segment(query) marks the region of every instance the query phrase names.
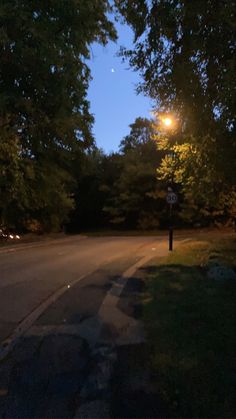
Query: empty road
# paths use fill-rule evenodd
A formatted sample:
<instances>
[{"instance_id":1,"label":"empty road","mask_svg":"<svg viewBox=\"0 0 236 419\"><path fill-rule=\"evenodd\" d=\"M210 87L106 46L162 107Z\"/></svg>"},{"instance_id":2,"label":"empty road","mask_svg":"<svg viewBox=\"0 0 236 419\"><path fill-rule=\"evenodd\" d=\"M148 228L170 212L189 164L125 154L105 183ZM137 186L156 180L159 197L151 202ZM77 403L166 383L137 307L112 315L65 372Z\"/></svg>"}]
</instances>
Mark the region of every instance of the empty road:
<instances>
[{"instance_id":1,"label":"empty road","mask_svg":"<svg viewBox=\"0 0 236 419\"><path fill-rule=\"evenodd\" d=\"M97 399L106 409L110 409L110 381L115 365L118 346L143 344L146 336L139 320L139 294L145 286L145 271L149 269L155 258L168 254L168 244L167 237L87 237L75 236L43 243L25 244L0 249L0 418L19 418L46 417L44 418L103 417L104 412L90 411L90 400Z\"/></svg>"},{"instance_id":2,"label":"empty road","mask_svg":"<svg viewBox=\"0 0 236 419\"><path fill-rule=\"evenodd\" d=\"M119 274L145 255L150 253L156 256L156 245L164 239L152 237L85 237L75 236L53 241L49 243L23 244L9 248L1 248L0 253L0 342L10 335L20 322L56 291L64 286L70 287L75 281L87 281L85 277L109 264L112 272L112 263L119 263Z\"/></svg>"}]
</instances>

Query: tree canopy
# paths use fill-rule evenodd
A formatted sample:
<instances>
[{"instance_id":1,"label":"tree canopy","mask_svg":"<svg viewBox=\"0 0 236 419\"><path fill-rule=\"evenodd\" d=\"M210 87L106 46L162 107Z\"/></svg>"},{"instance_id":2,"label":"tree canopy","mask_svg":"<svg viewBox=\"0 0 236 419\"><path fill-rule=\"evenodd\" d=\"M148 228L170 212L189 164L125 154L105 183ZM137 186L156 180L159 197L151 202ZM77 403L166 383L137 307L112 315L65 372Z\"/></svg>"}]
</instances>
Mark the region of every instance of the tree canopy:
<instances>
[{"instance_id":1,"label":"tree canopy","mask_svg":"<svg viewBox=\"0 0 236 419\"><path fill-rule=\"evenodd\" d=\"M173 109L180 114L181 120L186 122L192 134L210 133L213 124L214 134L216 121L226 129L232 131L236 129L235 122L236 83L234 75L235 69L236 32L235 27L235 1L205 0L194 1L178 0L141 0L137 1L123 0L116 0L117 7L134 31L134 46L132 50L123 50L125 57L129 59L131 66L140 71L143 77L143 83L140 88L158 102L158 106L169 110Z\"/></svg>"},{"instance_id":2,"label":"tree canopy","mask_svg":"<svg viewBox=\"0 0 236 419\"><path fill-rule=\"evenodd\" d=\"M57 230L70 214L72 227L107 225L108 222L120 226L150 228L165 223L165 191L171 179L180 194L181 217L186 221L192 222L202 216L211 221L216 216L225 218L236 215L236 133L235 108L236 104L235 53L236 45L235 0L201 0L197 1L175 0L51 0L38 2L34 0L2 0L0 6L0 192L0 224L28 230ZM111 2L116 9L120 18L132 27L134 35L134 45L130 50L122 49L120 53L143 78L137 89L153 99L158 115L169 112L177 121L175 128L167 133L145 118L137 118L130 126L130 133L121 141L119 152L107 156L96 148L92 133L93 117L90 112L87 92L91 76L88 63L91 43L98 42L105 45L109 39L116 40L116 33L110 18Z\"/></svg>"},{"instance_id":3,"label":"tree canopy","mask_svg":"<svg viewBox=\"0 0 236 419\"><path fill-rule=\"evenodd\" d=\"M154 130L152 122L145 118L137 118L130 126L130 133L120 142L120 170L117 175L110 190L110 196L106 199L104 210L109 216L110 221L113 225L134 228L148 229L158 227L163 219L163 210L165 206L163 186L162 182L158 181L156 170L162 159L163 152L157 149L154 139Z\"/></svg>"},{"instance_id":4,"label":"tree canopy","mask_svg":"<svg viewBox=\"0 0 236 419\"><path fill-rule=\"evenodd\" d=\"M107 16L109 5L108 0L51 0L39 2L35 0L2 0L0 6L0 79L1 91L0 95L1 161L1 196L0 213L1 223L10 223L17 219L32 217L50 224L53 216L57 226L62 221L72 204L71 163L75 157L76 149L86 149L94 143L91 131L93 118L89 110L89 103L86 96L90 77L88 62L90 55L90 45L95 41L105 44L109 38L116 39L115 29ZM18 217L9 218L9 214L16 212Z\"/></svg>"},{"instance_id":5,"label":"tree canopy","mask_svg":"<svg viewBox=\"0 0 236 419\"><path fill-rule=\"evenodd\" d=\"M214 207L217 201L222 203L222 194L228 195L227 205L235 195L236 175L236 118L235 114L236 98L236 46L235 1L205 0L194 1L180 0L142 0L138 1L116 0L116 6L126 22L132 27L134 34L134 47L129 50L123 49L121 53L134 69L141 73L143 80L138 89L153 98L156 104L157 112L171 112L178 121L178 128L175 133L165 134L169 139L169 149L173 151L173 146L178 157L175 167L179 163L177 180L182 182L184 189L192 192L192 196L200 196L203 206L206 191L210 191L204 204ZM161 174L165 176L164 166ZM209 204L209 197L213 198Z\"/></svg>"}]
</instances>

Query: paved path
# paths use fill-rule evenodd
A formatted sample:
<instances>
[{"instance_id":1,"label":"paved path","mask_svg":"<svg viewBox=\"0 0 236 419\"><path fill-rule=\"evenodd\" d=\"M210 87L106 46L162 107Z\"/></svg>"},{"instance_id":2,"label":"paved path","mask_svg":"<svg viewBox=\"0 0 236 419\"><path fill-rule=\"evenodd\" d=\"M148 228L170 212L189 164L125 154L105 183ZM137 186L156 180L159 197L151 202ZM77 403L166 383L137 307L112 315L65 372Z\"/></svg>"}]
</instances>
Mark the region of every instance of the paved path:
<instances>
[{"instance_id":1,"label":"paved path","mask_svg":"<svg viewBox=\"0 0 236 419\"><path fill-rule=\"evenodd\" d=\"M6 252L0 253L0 341L2 341L16 326L23 319L43 301L62 286L71 284L71 283L97 269L104 264L120 256L127 256L136 253L137 257L141 248L147 246L151 247L155 238L118 238L76 238L61 240L50 244L26 246L22 246L22 251L19 246L14 250Z\"/></svg>"},{"instance_id":2,"label":"paved path","mask_svg":"<svg viewBox=\"0 0 236 419\"><path fill-rule=\"evenodd\" d=\"M130 343L137 343L143 336L136 319L129 312L129 303L124 310L120 304L120 298L129 278L134 277L136 270L153 258L167 254L167 238L141 237L73 238L48 244L23 246L11 251L5 251L0 254L1 277L0 284L0 335L2 343L10 334L17 344L0 365L0 417L73 417L78 402L78 395L85 401L92 397L98 397L97 391L106 391L106 383L109 379L111 360L114 361L113 346ZM24 334L20 340L14 339L19 337L16 332L22 324Z\"/></svg>"}]
</instances>

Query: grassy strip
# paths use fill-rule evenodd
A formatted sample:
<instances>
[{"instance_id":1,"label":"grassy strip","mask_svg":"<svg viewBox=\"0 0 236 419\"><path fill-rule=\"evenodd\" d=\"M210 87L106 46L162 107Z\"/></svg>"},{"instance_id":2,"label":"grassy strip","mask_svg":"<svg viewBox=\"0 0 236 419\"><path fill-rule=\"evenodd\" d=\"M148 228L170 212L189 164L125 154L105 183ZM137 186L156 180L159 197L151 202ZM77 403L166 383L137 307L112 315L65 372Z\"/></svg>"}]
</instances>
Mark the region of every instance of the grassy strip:
<instances>
[{"instance_id":1,"label":"grassy strip","mask_svg":"<svg viewBox=\"0 0 236 419\"><path fill-rule=\"evenodd\" d=\"M232 236L219 241L214 240L194 241L182 246L168 258L161 260L154 270L148 282L149 299L144 304L144 318L147 326L150 355L150 366L153 373L153 383L164 402L168 403L172 417L229 418L236 417L235 391L236 387L236 358L235 354L236 342L235 334L236 328L236 281L217 282L206 277L206 265L209 259L216 258L225 262L236 265L236 240Z\"/></svg>"}]
</instances>

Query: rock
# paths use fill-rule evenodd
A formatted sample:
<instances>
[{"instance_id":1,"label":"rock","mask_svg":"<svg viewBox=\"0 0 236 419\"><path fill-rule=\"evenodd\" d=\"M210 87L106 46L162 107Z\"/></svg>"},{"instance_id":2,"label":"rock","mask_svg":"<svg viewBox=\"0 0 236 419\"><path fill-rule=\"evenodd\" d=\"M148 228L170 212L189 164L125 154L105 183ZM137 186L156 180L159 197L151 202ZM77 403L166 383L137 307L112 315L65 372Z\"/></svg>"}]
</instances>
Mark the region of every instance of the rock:
<instances>
[{"instance_id":1,"label":"rock","mask_svg":"<svg viewBox=\"0 0 236 419\"><path fill-rule=\"evenodd\" d=\"M215 261L215 264L212 263L209 268L207 274L208 278L211 279L219 281L232 280L236 280L236 275L235 271L231 268L223 265L219 265L217 261L217 264Z\"/></svg>"}]
</instances>

